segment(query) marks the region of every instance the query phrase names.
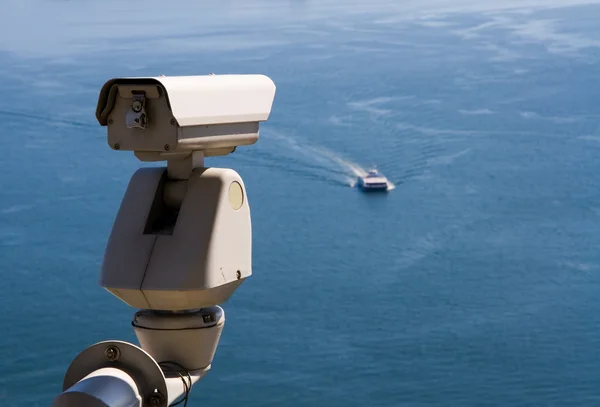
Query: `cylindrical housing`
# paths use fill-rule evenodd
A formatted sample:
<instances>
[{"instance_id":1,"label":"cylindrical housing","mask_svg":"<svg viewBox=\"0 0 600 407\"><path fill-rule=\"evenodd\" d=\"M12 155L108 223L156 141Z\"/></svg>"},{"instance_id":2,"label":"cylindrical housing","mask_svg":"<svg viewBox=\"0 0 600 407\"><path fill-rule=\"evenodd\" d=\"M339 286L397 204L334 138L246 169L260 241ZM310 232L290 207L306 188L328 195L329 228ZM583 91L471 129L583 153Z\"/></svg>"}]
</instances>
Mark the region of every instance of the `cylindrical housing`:
<instances>
[{"instance_id":1,"label":"cylindrical housing","mask_svg":"<svg viewBox=\"0 0 600 407\"><path fill-rule=\"evenodd\" d=\"M189 371L203 369L210 367L216 351L225 320L223 308L215 306L195 311L181 313L159 312L148 310L136 312L132 325L142 348L152 356L158 363L165 362L175 362L182 366Z\"/></svg>"},{"instance_id":2,"label":"cylindrical housing","mask_svg":"<svg viewBox=\"0 0 600 407\"><path fill-rule=\"evenodd\" d=\"M53 402L52 407L77 407L81 406L90 407L141 407L141 396L134 380L130 375L119 369L113 368L101 368L91 373L76 383L57 397Z\"/></svg>"}]
</instances>

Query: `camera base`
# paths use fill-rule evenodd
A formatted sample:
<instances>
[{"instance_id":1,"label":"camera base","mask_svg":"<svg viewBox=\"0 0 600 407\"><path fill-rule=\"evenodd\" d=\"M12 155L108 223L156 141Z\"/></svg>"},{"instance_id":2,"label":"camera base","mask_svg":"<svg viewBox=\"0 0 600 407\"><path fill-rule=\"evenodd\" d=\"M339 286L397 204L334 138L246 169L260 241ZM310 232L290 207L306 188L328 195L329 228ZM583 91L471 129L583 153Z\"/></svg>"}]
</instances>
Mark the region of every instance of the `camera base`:
<instances>
[{"instance_id":1,"label":"camera base","mask_svg":"<svg viewBox=\"0 0 600 407\"><path fill-rule=\"evenodd\" d=\"M193 385L201 379L209 370L216 351L225 320L223 309L219 305L198 310L179 312L171 312L144 310L136 312L132 325L142 347L122 341L105 341L92 345L82 352L73 360L64 377L63 392L54 400L53 407L85 406L90 407L167 407L183 396L187 397Z\"/></svg>"}]
</instances>

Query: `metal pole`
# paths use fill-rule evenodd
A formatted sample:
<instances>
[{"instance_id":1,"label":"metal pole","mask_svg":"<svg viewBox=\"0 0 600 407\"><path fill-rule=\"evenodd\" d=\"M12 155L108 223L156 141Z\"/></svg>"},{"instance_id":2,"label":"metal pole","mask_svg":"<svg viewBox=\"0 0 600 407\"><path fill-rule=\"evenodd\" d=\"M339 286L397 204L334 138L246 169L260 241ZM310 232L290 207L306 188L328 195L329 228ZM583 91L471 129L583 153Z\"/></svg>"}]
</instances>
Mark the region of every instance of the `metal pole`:
<instances>
[{"instance_id":1,"label":"metal pole","mask_svg":"<svg viewBox=\"0 0 600 407\"><path fill-rule=\"evenodd\" d=\"M141 407L141 398L136 384L133 378L122 370L115 368L101 368L91 373L66 390L54 400L53 407Z\"/></svg>"},{"instance_id":2,"label":"metal pole","mask_svg":"<svg viewBox=\"0 0 600 407\"><path fill-rule=\"evenodd\" d=\"M191 390L192 386L198 382L206 373L206 370L195 371L189 372L189 379L187 375L183 375L183 379L179 376L173 377L166 377L165 381L168 390L167 394L168 394L167 406L169 406L178 400L182 396L186 393L186 389L183 381L188 385L188 389ZM191 378L191 384L189 381Z\"/></svg>"}]
</instances>

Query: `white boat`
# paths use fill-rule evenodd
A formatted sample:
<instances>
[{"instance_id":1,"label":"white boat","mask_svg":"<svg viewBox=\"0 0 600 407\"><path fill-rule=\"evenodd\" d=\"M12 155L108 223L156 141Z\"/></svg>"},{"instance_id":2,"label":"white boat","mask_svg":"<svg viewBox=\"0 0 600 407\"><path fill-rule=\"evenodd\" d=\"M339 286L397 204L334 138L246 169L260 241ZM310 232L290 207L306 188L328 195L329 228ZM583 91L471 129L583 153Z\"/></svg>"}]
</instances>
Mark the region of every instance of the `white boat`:
<instances>
[{"instance_id":1,"label":"white boat","mask_svg":"<svg viewBox=\"0 0 600 407\"><path fill-rule=\"evenodd\" d=\"M376 170L370 170L367 174L358 178L358 187L365 191L388 191L388 181L386 177L381 174Z\"/></svg>"}]
</instances>

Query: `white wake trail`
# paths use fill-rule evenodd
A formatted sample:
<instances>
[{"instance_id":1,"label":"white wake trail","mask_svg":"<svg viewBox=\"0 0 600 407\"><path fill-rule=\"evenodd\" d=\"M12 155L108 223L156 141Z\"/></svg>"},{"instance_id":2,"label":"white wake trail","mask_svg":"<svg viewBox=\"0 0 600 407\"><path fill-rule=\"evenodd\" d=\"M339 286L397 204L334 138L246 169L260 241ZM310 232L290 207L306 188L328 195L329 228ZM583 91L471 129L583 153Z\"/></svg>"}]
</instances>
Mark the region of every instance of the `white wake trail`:
<instances>
[{"instance_id":1,"label":"white wake trail","mask_svg":"<svg viewBox=\"0 0 600 407\"><path fill-rule=\"evenodd\" d=\"M341 182L351 187L355 187L357 183L357 178L367 175L368 169L362 166L357 163L343 157L339 154L326 148L321 146L300 143L295 138L279 133L269 132L269 137L283 142L292 150L299 152L305 157L309 159L316 164L322 165L331 178L337 179ZM395 185L388 181L388 190L394 189ZM340 175L343 179L338 179Z\"/></svg>"}]
</instances>

